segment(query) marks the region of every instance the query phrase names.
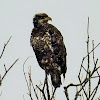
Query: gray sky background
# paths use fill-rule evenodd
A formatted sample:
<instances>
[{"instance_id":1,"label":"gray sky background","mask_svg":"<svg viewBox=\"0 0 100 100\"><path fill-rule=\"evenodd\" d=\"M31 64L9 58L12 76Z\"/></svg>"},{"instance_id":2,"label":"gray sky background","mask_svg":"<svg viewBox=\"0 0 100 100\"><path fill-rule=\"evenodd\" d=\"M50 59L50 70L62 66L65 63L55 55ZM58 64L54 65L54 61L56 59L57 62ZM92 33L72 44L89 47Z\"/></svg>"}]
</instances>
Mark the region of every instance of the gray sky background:
<instances>
[{"instance_id":1,"label":"gray sky background","mask_svg":"<svg viewBox=\"0 0 100 100\"><path fill-rule=\"evenodd\" d=\"M57 91L57 95L56 93L57 100L65 100L65 96L63 92L63 86L64 86L71 82L77 83L78 82L77 77L78 73L81 63L82 58L86 55L86 50L87 30L87 25L88 17L90 17L90 26L89 30L90 34L90 51L92 48L92 40L95 40L95 45L99 43L100 41L100 0L0 0L0 52L2 51L4 44L4 42L5 44L11 35L13 37L12 38L8 45L2 58L0 61L0 73L2 73L3 75L4 70L3 65L5 64L8 69L14 61L18 58L20 58L18 62L16 64L10 71L4 79L2 87L0 89L0 93L2 90L2 95L0 96L0 100L23 100L23 94L27 100L29 98L27 94L27 88L25 80L23 73L23 64L25 60L28 56L33 56L33 57L29 59L26 65L26 72L28 66L32 66L32 75L34 84L39 84L40 80L42 83L44 79L44 72L39 66L37 62L33 51L30 45L30 37L33 26L33 18L36 13L44 12L48 14L52 19L52 22L49 23L51 23L57 27L61 32L64 38L64 41L67 49L68 55L68 70L66 76L66 78L62 86ZM96 52L95 56L100 59L100 55L99 50L100 52L100 46L94 51ZM69 92L73 93L73 89ZM100 60L98 64L99 66L100 64ZM99 90L100 92L100 87Z\"/></svg>"}]
</instances>

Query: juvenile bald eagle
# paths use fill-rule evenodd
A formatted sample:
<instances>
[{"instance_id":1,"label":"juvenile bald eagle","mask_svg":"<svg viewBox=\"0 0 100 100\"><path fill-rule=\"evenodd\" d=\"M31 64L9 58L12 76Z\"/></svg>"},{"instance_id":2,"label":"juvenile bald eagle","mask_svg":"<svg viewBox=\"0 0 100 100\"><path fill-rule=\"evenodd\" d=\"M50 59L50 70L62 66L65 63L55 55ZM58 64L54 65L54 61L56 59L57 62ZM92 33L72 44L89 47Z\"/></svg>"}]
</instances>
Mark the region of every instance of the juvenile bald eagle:
<instances>
[{"instance_id":1,"label":"juvenile bald eagle","mask_svg":"<svg viewBox=\"0 0 100 100\"><path fill-rule=\"evenodd\" d=\"M38 15L37 13L33 19L34 28L33 29L31 35L30 41L36 56L38 62L41 68L45 70L46 73L51 75L51 79L52 83L55 88L60 87L61 83L61 75L62 73L65 79L65 74L67 69L66 64L66 50L63 40L63 38L59 30L54 26L48 23L48 20L52 20L51 19L47 14L43 13L39 13Z\"/></svg>"}]
</instances>

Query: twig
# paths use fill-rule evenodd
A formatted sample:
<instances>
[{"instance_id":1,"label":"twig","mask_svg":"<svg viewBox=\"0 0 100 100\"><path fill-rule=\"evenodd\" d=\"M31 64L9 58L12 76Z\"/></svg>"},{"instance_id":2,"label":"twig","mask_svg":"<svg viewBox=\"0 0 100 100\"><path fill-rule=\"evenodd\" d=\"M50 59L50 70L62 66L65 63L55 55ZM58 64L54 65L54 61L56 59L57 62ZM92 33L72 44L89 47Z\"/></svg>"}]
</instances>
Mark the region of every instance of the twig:
<instances>
[{"instance_id":1,"label":"twig","mask_svg":"<svg viewBox=\"0 0 100 100\"><path fill-rule=\"evenodd\" d=\"M87 72L88 72L86 76L87 78L87 76L90 77L91 72L90 69L90 61L89 48L89 18L88 16L88 20L87 33L88 37L87 42L87 51L88 59L88 63ZM89 78L89 98L90 98L91 90L91 78Z\"/></svg>"},{"instance_id":2,"label":"twig","mask_svg":"<svg viewBox=\"0 0 100 100\"><path fill-rule=\"evenodd\" d=\"M52 100L54 97L55 91L56 93L56 87L53 92L52 96L50 100Z\"/></svg>"},{"instance_id":3,"label":"twig","mask_svg":"<svg viewBox=\"0 0 100 100\"><path fill-rule=\"evenodd\" d=\"M4 52L6 48L6 47L11 39L12 35L7 42L8 43L5 43L1 54L0 57L1 60L1 56L2 57Z\"/></svg>"},{"instance_id":4,"label":"twig","mask_svg":"<svg viewBox=\"0 0 100 100\"><path fill-rule=\"evenodd\" d=\"M29 95L31 99L32 100L33 100L31 90L31 82L32 84L31 79L31 68L30 66L29 73Z\"/></svg>"},{"instance_id":5,"label":"twig","mask_svg":"<svg viewBox=\"0 0 100 100\"><path fill-rule=\"evenodd\" d=\"M28 57L25 61L23 65L23 70L25 79L27 84L28 90L29 91L30 90L29 87L28 82L26 77L25 68L24 69L26 61L30 58Z\"/></svg>"},{"instance_id":6,"label":"twig","mask_svg":"<svg viewBox=\"0 0 100 100\"><path fill-rule=\"evenodd\" d=\"M4 63L5 72L7 72L7 70L5 65Z\"/></svg>"},{"instance_id":7,"label":"twig","mask_svg":"<svg viewBox=\"0 0 100 100\"><path fill-rule=\"evenodd\" d=\"M95 49L93 49L88 53L91 54L100 44L99 42L94 48ZM88 55L87 55L82 59L84 60Z\"/></svg>"},{"instance_id":8,"label":"twig","mask_svg":"<svg viewBox=\"0 0 100 100\"><path fill-rule=\"evenodd\" d=\"M88 83L86 82L90 79L86 78L83 82L79 84L75 84L71 83L65 87L63 88L65 89L69 88L71 86L76 86L76 87L81 85L85 83Z\"/></svg>"},{"instance_id":9,"label":"twig","mask_svg":"<svg viewBox=\"0 0 100 100\"><path fill-rule=\"evenodd\" d=\"M0 87L2 83L1 82L1 73L0 76Z\"/></svg>"},{"instance_id":10,"label":"twig","mask_svg":"<svg viewBox=\"0 0 100 100\"><path fill-rule=\"evenodd\" d=\"M93 98L95 97L96 94L98 89L98 88L100 84L100 77L99 77L99 80L97 85L91 94L91 96L93 94L93 95L92 97L91 100L93 100ZM93 93L94 93L94 94Z\"/></svg>"},{"instance_id":11,"label":"twig","mask_svg":"<svg viewBox=\"0 0 100 100\"><path fill-rule=\"evenodd\" d=\"M6 70L5 74L3 76L1 81L3 81L3 79L4 79L6 75L15 64L19 59L17 59L10 67L8 70Z\"/></svg>"},{"instance_id":12,"label":"twig","mask_svg":"<svg viewBox=\"0 0 100 100\"><path fill-rule=\"evenodd\" d=\"M37 99L38 100L39 100L38 96L35 89L31 78L31 82L35 95Z\"/></svg>"},{"instance_id":13,"label":"twig","mask_svg":"<svg viewBox=\"0 0 100 100\"><path fill-rule=\"evenodd\" d=\"M24 75L27 85L29 94L28 95L30 96L31 100L33 100L31 90L31 84L33 88L37 99L38 100L38 96L37 95L34 87L32 82L31 75L31 67L29 73L28 72L29 79L29 84L28 82L25 71L25 65L27 60L31 57L33 57L34 56L30 56L30 57L28 57L25 61L23 65L23 69Z\"/></svg>"},{"instance_id":14,"label":"twig","mask_svg":"<svg viewBox=\"0 0 100 100\"><path fill-rule=\"evenodd\" d=\"M94 54L95 54L93 50L93 60L95 66L95 59ZM93 49L94 49L94 40L92 40Z\"/></svg>"},{"instance_id":15,"label":"twig","mask_svg":"<svg viewBox=\"0 0 100 100\"><path fill-rule=\"evenodd\" d=\"M64 90L65 94L65 97L66 95L67 100L71 100L69 98L68 90L65 86L64 88L65 92Z\"/></svg>"},{"instance_id":16,"label":"twig","mask_svg":"<svg viewBox=\"0 0 100 100\"><path fill-rule=\"evenodd\" d=\"M83 64L84 60L89 56L87 55L84 57L83 57L80 69L78 77L80 76L82 68L87 72L87 71L83 66ZM99 43L88 53L91 54L100 44L100 43Z\"/></svg>"},{"instance_id":17,"label":"twig","mask_svg":"<svg viewBox=\"0 0 100 100\"><path fill-rule=\"evenodd\" d=\"M7 71L5 64L4 65L5 72L3 76L0 80L0 86L2 82L5 77L10 70L15 64L19 59L17 59L9 68ZM1 59L3 55L6 48L6 47L10 41L12 37L12 35L7 42L6 44L5 42L1 55L0 54L0 59Z\"/></svg>"},{"instance_id":18,"label":"twig","mask_svg":"<svg viewBox=\"0 0 100 100\"><path fill-rule=\"evenodd\" d=\"M50 94L49 89L48 80L47 73L45 71L46 82L45 82L47 89L47 94L48 100L50 100Z\"/></svg>"},{"instance_id":19,"label":"twig","mask_svg":"<svg viewBox=\"0 0 100 100\"><path fill-rule=\"evenodd\" d=\"M36 85L37 88L41 91L44 98L44 100L47 100L44 92L42 88L41 90L40 87Z\"/></svg>"},{"instance_id":20,"label":"twig","mask_svg":"<svg viewBox=\"0 0 100 100\"><path fill-rule=\"evenodd\" d=\"M25 65L26 61L31 57L27 57L27 58L24 63L23 66L23 70L25 79L27 84L28 90L29 92L29 87L28 82L26 76L25 69Z\"/></svg>"},{"instance_id":21,"label":"twig","mask_svg":"<svg viewBox=\"0 0 100 100\"><path fill-rule=\"evenodd\" d=\"M65 93L67 100L69 100L68 88L73 86L77 88L74 100L77 100L79 96L80 96L85 96L87 100L90 100L90 99L91 97L92 99L93 100L95 95L96 95L98 88L100 84L100 75L98 70L100 67L100 66L98 67L97 68L98 59L96 59L96 62L94 56L94 51L100 44L99 42L95 47L94 45L94 41L92 41L92 43L93 47L91 51L89 51L89 44L90 46L89 41L89 18L88 18L87 33L87 38L88 36L87 41L87 55L84 57L83 57L81 65L79 72L78 77L80 83L77 84L71 83L65 87L64 86ZM92 78L99 78L98 84L96 86L93 90L92 92L91 86L92 88L92 83L91 82ZM93 58L94 66L93 70L90 70L90 55L93 51ZM83 70L85 71L86 75L83 81L82 80L81 78L81 74ZM87 57L87 67L86 69L83 65L84 61ZM86 87L88 83L88 91L85 89ZM97 73L97 75L93 76L96 71ZM84 93L84 95L82 94L83 91ZM81 98L82 100L82 97Z\"/></svg>"},{"instance_id":22,"label":"twig","mask_svg":"<svg viewBox=\"0 0 100 100\"><path fill-rule=\"evenodd\" d=\"M83 85L81 85L81 86L86 97L88 98L88 96L85 90ZM82 83L81 78L80 80L80 76L79 78L78 76L80 83ZM86 72L87 72L87 71L86 70Z\"/></svg>"}]
</instances>

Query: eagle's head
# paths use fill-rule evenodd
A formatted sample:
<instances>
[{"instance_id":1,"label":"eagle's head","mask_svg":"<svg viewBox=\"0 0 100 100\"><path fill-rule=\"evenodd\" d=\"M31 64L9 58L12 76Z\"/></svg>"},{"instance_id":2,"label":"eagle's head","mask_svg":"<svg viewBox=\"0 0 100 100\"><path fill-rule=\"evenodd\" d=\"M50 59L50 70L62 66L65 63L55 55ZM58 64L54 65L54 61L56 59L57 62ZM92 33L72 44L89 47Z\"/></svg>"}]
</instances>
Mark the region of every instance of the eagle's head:
<instances>
[{"instance_id":1,"label":"eagle's head","mask_svg":"<svg viewBox=\"0 0 100 100\"><path fill-rule=\"evenodd\" d=\"M43 24L48 22L48 20L53 20L45 13L38 13L38 15L37 13L33 19L34 27L38 27L42 25L43 25Z\"/></svg>"}]
</instances>

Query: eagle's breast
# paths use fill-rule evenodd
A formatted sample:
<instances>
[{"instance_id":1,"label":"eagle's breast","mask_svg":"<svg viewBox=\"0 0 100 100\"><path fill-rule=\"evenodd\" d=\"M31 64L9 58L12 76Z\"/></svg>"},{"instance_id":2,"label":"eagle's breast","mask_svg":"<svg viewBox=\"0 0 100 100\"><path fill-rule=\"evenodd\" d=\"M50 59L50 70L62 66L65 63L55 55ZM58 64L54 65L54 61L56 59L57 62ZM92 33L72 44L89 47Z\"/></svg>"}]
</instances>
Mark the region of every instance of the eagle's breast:
<instances>
[{"instance_id":1,"label":"eagle's breast","mask_svg":"<svg viewBox=\"0 0 100 100\"><path fill-rule=\"evenodd\" d=\"M42 32L40 34L42 35L37 35L33 37L32 35L31 38L31 44L34 50L37 57L38 59L39 57L39 63L40 61L39 65L40 63L41 67L47 71L47 74L51 69L52 71L52 65L55 59L55 55L54 55L51 41L51 34L50 36L49 32L44 32L46 33Z\"/></svg>"}]
</instances>

